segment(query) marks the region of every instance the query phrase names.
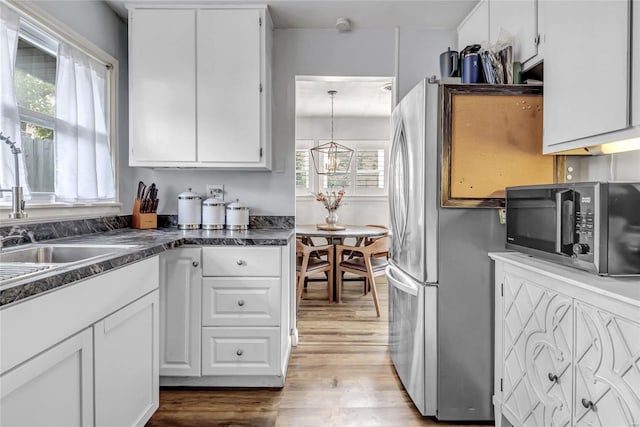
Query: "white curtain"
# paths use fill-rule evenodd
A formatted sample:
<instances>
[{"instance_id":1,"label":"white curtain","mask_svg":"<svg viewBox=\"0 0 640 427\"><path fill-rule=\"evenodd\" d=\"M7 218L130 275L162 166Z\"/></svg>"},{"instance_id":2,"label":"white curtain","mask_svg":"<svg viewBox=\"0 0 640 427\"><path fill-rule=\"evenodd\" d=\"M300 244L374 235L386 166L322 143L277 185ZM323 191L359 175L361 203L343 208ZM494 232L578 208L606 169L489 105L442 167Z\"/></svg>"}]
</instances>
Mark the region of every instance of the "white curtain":
<instances>
[{"instance_id":1,"label":"white curtain","mask_svg":"<svg viewBox=\"0 0 640 427\"><path fill-rule=\"evenodd\" d=\"M5 5L0 2L0 128L0 132L16 143L16 147L21 147L20 124L19 112L14 83L14 74L18 37L19 18L17 14ZM14 157L8 145L3 142L0 145L0 188L9 189L15 185ZM20 184L23 188L24 196L28 199L29 191L24 164L23 152L19 156ZM10 193L2 192L0 198L10 199Z\"/></svg>"},{"instance_id":2,"label":"white curtain","mask_svg":"<svg viewBox=\"0 0 640 427\"><path fill-rule=\"evenodd\" d=\"M86 202L95 201L115 200L115 180L110 150L106 117L106 104L107 70L104 64L99 63L73 47L61 42L59 46L56 86L56 197L61 200Z\"/></svg>"}]
</instances>

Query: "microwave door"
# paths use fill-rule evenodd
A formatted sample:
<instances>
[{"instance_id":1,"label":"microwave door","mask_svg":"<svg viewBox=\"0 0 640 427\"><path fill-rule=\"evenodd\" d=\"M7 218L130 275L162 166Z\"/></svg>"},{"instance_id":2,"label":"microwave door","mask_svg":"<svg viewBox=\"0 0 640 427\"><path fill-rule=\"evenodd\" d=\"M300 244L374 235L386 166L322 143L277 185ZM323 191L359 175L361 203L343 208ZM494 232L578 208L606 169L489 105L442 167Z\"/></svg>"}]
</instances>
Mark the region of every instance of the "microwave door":
<instances>
[{"instance_id":1,"label":"microwave door","mask_svg":"<svg viewBox=\"0 0 640 427\"><path fill-rule=\"evenodd\" d=\"M565 190L556 192L556 228L555 251L560 254L571 256L573 253L573 246L576 242L575 235L575 191L571 190Z\"/></svg>"}]
</instances>

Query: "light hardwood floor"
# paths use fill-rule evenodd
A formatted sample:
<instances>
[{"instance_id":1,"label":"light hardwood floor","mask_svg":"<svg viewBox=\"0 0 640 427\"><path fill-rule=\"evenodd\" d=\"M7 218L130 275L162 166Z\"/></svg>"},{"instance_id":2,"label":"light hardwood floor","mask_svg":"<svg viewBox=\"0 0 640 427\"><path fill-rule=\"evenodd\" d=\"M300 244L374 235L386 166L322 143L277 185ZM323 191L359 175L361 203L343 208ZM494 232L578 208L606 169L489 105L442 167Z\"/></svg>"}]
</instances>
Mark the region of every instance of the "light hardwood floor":
<instances>
[{"instance_id":1,"label":"light hardwood floor","mask_svg":"<svg viewBox=\"0 0 640 427\"><path fill-rule=\"evenodd\" d=\"M361 282L348 282L345 286L342 305L327 302L326 283L319 282L311 283L305 292L298 315L300 342L292 351L285 387L281 389L162 389L160 395L160 408L146 426L212 426L349 427L366 427L381 426L392 427L443 426L454 427L458 424L436 422L434 418L422 417L415 408L395 373L387 346L387 284L381 277L378 285L382 316L377 319L371 295L363 295Z\"/></svg>"}]
</instances>

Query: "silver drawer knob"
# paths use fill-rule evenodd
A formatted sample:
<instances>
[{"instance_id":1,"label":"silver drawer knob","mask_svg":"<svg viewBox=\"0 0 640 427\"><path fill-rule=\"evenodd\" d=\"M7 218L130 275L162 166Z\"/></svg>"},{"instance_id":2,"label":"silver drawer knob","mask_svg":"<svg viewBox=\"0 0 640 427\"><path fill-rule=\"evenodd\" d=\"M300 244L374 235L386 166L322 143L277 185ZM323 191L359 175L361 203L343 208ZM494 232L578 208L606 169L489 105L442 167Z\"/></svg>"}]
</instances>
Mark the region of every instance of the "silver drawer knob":
<instances>
[{"instance_id":1,"label":"silver drawer knob","mask_svg":"<svg viewBox=\"0 0 640 427\"><path fill-rule=\"evenodd\" d=\"M242 349L238 349L236 352L237 357L238 356L242 356L244 352Z\"/></svg>"},{"instance_id":2,"label":"silver drawer knob","mask_svg":"<svg viewBox=\"0 0 640 427\"><path fill-rule=\"evenodd\" d=\"M237 265L240 266L246 265L246 262L243 260L239 259L238 261L237 259Z\"/></svg>"},{"instance_id":3,"label":"silver drawer knob","mask_svg":"<svg viewBox=\"0 0 640 427\"><path fill-rule=\"evenodd\" d=\"M241 307L245 305L245 301L243 300L238 300L237 304Z\"/></svg>"},{"instance_id":4,"label":"silver drawer knob","mask_svg":"<svg viewBox=\"0 0 640 427\"><path fill-rule=\"evenodd\" d=\"M197 267L199 266L199 262L197 261L193 261L192 264L193 267Z\"/></svg>"}]
</instances>

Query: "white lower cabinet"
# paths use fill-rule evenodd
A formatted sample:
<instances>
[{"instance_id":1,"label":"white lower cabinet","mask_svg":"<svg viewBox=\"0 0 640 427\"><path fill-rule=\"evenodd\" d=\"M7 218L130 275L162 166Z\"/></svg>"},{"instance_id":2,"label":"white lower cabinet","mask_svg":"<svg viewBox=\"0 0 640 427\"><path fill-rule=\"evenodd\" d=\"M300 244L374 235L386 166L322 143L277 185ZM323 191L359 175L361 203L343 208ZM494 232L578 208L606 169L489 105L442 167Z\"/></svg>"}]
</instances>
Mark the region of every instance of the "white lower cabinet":
<instances>
[{"instance_id":1,"label":"white lower cabinet","mask_svg":"<svg viewBox=\"0 0 640 427\"><path fill-rule=\"evenodd\" d=\"M58 344L14 369L0 376L0 426L93 426L93 377L92 373L93 353L92 329L88 328Z\"/></svg>"},{"instance_id":2,"label":"white lower cabinet","mask_svg":"<svg viewBox=\"0 0 640 427\"><path fill-rule=\"evenodd\" d=\"M201 376L201 338L200 334L201 320L202 280L201 257L201 247L183 247L162 253L160 257L160 375L167 376Z\"/></svg>"},{"instance_id":3,"label":"white lower cabinet","mask_svg":"<svg viewBox=\"0 0 640 427\"><path fill-rule=\"evenodd\" d=\"M158 348L158 291L154 291L94 325L95 359L95 417L97 426L126 426L143 425L152 415L158 407L159 397Z\"/></svg>"},{"instance_id":4,"label":"white lower cabinet","mask_svg":"<svg viewBox=\"0 0 640 427\"><path fill-rule=\"evenodd\" d=\"M0 310L0 353L0 426L140 426L145 424L158 407L158 257L153 257L15 304L7 305Z\"/></svg>"},{"instance_id":5,"label":"white lower cabinet","mask_svg":"<svg viewBox=\"0 0 640 427\"><path fill-rule=\"evenodd\" d=\"M566 267L557 266L517 254L490 254L495 261L496 303L495 393L494 398L496 425L533 426L637 426L640 422L640 291L640 280L603 278Z\"/></svg>"},{"instance_id":6,"label":"white lower cabinet","mask_svg":"<svg viewBox=\"0 0 640 427\"><path fill-rule=\"evenodd\" d=\"M283 385L291 346L291 323L290 316L291 294L290 268L292 263L289 243L285 246L208 246L201 248L177 248L162 255L161 265L176 265L170 283L163 279L161 286L161 335L165 336L160 353L164 355L174 354L180 356L192 370L165 369L161 366L161 385L174 386L211 386L278 387ZM201 250L201 277L189 269L195 260L200 258ZM195 367L193 351L196 347L201 350ZM185 263L170 261L184 259ZM197 333L197 347L194 341ZM196 322L194 313L199 315Z\"/></svg>"}]
</instances>

